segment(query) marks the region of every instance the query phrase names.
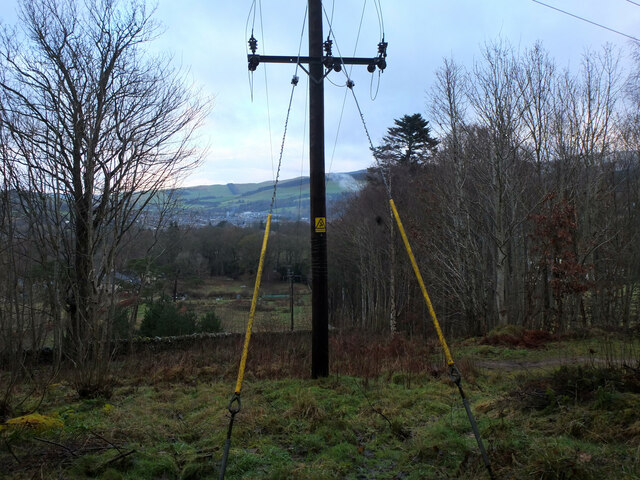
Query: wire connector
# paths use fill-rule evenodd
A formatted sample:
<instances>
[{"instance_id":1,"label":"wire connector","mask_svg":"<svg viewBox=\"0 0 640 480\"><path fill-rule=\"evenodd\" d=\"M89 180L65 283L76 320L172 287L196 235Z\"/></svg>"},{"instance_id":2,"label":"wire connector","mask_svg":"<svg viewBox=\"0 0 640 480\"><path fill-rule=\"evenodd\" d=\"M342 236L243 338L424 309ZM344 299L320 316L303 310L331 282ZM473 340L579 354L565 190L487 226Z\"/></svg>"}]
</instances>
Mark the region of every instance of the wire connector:
<instances>
[{"instance_id":1,"label":"wire connector","mask_svg":"<svg viewBox=\"0 0 640 480\"><path fill-rule=\"evenodd\" d=\"M291 83L292 85L297 86L299 82L299 77L296 75L295 74L292 78Z\"/></svg>"}]
</instances>

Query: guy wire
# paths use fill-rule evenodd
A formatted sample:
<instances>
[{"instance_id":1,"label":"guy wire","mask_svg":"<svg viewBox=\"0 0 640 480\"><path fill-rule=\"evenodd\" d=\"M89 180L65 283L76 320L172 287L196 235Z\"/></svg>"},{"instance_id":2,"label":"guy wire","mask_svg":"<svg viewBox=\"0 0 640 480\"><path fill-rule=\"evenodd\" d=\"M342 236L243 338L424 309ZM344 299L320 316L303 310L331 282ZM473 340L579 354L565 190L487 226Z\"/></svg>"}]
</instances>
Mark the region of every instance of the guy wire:
<instances>
[{"instance_id":1,"label":"guy wire","mask_svg":"<svg viewBox=\"0 0 640 480\"><path fill-rule=\"evenodd\" d=\"M272 213L275 202L277 189L281 168L285 143L289 120L295 89L299 81L297 75L301 53L302 44L306 22L307 7L305 11L301 33L301 38L299 43L298 60L296 64L294 75L291 83L292 85L287 112L284 125L284 130L281 145L278 161L277 172L275 176L273 193L270 208L270 214ZM306 102L305 104L305 111L306 109Z\"/></svg>"},{"instance_id":2,"label":"guy wire","mask_svg":"<svg viewBox=\"0 0 640 480\"><path fill-rule=\"evenodd\" d=\"M347 92L345 91L336 133L328 171L331 172L332 166L334 159L343 117L346 103ZM356 40L355 42L353 56L356 56L364 16L366 9L367 0L364 0ZM334 39L340 60L342 57L339 46L332 26L333 12L330 20L325 10L324 14L329 24L329 35ZM353 68L353 64L349 66L349 72L347 75L345 67L343 63L343 71L347 80L344 85L339 85L327 78L333 85L340 87L347 87ZM324 182L329 182L326 178Z\"/></svg>"},{"instance_id":3,"label":"guy wire","mask_svg":"<svg viewBox=\"0 0 640 480\"><path fill-rule=\"evenodd\" d=\"M370 146L373 155L379 168L381 177L385 186L392 212L395 219L415 274L421 289L437 334L449 366L449 376L458 389L474 435L485 466L491 479L496 480L492 470L491 463L483 443L479 429L461 384L462 377L459 370L456 366L445 339L428 294L417 263L404 228L392 197L385 173L372 142L364 117L352 85L350 88L364 127Z\"/></svg>"},{"instance_id":4,"label":"guy wire","mask_svg":"<svg viewBox=\"0 0 640 480\"><path fill-rule=\"evenodd\" d=\"M375 160L385 187L385 189L389 199L393 198L392 197L391 192L385 172L371 138L364 116L359 104L358 100L352 87L350 87L352 94L365 131L365 133L369 143L370 149Z\"/></svg>"}]
</instances>

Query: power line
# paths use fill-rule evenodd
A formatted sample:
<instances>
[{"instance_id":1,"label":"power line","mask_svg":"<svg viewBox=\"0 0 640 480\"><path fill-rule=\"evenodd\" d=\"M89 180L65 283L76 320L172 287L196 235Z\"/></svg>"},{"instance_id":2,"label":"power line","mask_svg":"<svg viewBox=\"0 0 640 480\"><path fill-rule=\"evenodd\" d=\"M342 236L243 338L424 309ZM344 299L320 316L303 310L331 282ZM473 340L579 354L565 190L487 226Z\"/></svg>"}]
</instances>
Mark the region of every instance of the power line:
<instances>
[{"instance_id":1,"label":"power line","mask_svg":"<svg viewBox=\"0 0 640 480\"><path fill-rule=\"evenodd\" d=\"M380 85L381 81L381 73L379 70L377 73L377 84L375 89L375 93L374 94L373 85L374 81L375 73L371 74L370 86L369 90L371 101L375 101L379 92Z\"/></svg>"},{"instance_id":2,"label":"power line","mask_svg":"<svg viewBox=\"0 0 640 480\"><path fill-rule=\"evenodd\" d=\"M355 57L357 52L358 43L360 38L363 22L367 3L367 0L364 0L363 6L356 39L353 52L353 56ZM353 65L351 65L350 68L349 73L349 77L351 74L353 69Z\"/></svg>"},{"instance_id":3,"label":"power line","mask_svg":"<svg viewBox=\"0 0 640 480\"><path fill-rule=\"evenodd\" d=\"M330 161L328 171L328 173L331 173L337 145L341 127L342 122L345 109L346 101L348 90L345 89L345 95L344 95L342 107L338 123L333 147ZM328 184L328 176L326 181Z\"/></svg>"},{"instance_id":4,"label":"power line","mask_svg":"<svg viewBox=\"0 0 640 480\"><path fill-rule=\"evenodd\" d=\"M253 0L252 4L249 10L245 26L245 38L249 37L248 36L248 27L253 13L252 30L252 37L254 31L256 12L256 0ZM248 77L250 90L251 100L253 102L254 93L254 89L253 74L249 69L248 72ZM246 53L249 54L249 49L248 44L245 44Z\"/></svg>"},{"instance_id":5,"label":"power line","mask_svg":"<svg viewBox=\"0 0 640 480\"><path fill-rule=\"evenodd\" d=\"M374 5L377 13L379 26L380 34L380 38L384 38L384 21L382 13L382 9L381 0L374 0Z\"/></svg>"},{"instance_id":6,"label":"power line","mask_svg":"<svg viewBox=\"0 0 640 480\"><path fill-rule=\"evenodd\" d=\"M546 7L560 12L575 18L599 27L628 38L638 42L640 42L640 39L603 25L566 11L553 6L549 5L538 0L531 0L536 3L537 3Z\"/></svg>"},{"instance_id":7,"label":"power line","mask_svg":"<svg viewBox=\"0 0 640 480\"><path fill-rule=\"evenodd\" d=\"M304 148L306 144L307 122L308 114L309 96L308 87L306 90L303 131L302 150L301 162L300 175L299 190L298 207L298 213L297 220L298 224L296 227L296 238L299 238L298 228L301 217L302 184L303 182L302 178L304 173L304 156L305 158Z\"/></svg>"},{"instance_id":8,"label":"power line","mask_svg":"<svg viewBox=\"0 0 640 480\"><path fill-rule=\"evenodd\" d=\"M271 120L269 95L268 78L266 66L263 70L264 71L265 89L266 104L267 110L268 131L269 135L269 149L271 161L272 170L272 174L275 182L277 181L274 166L273 140ZM262 0L258 0L258 4L260 24L261 36L262 44L262 48L266 50L266 45L264 39L263 12L262 14Z\"/></svg>"},{"instance_id":9,"label":"power line","mask_svg":"<svg viewBox=\"0 0 640 480\"><path fill-rule=\"evenodd\" d=\"M338 123L328 171L330 173L331 173L337 145L345 108L348 91L346 88L343 100L341 111ZM367 2L367 0L364 0L361 16L356 39L353 51L353 56L356 56L358 44L361 33ZM354 65L350 65L349 69L349 73L347 76L347 80L351 75ZM335 34L331 29L331 33L335 40ZM332 18L330 24L330 29L333 18L333 10L332 12ZM345 82L345 88L347 85ZM337 48L337 41L336 46Z\"/></svg>"},{"instance_id":10,"label":"power line","mask_svg":"<svg viewBox=\"0 0 640 480\"><path fill-rule=\"evenodd\" d=\"M639 6L640 6L640 3L638 3L634 1L630 0L625 0L628 2L634 5Z\"/></svg>"},{"instance_id":11,"label":"power line","mask_svg":"<svg viewBox=\"0 0 640 480\"><path fill-rule=\"evenodd\" d=\"M308 9L308 3L305 9L303 20L303 22L299 44L298 57L298 62L297 62L294 74L294 78L296 78L297 77L298 69L300 65L299 59L300 59L303 40L305 28L306 26L306 21Z\"/></svg>"}]
</instances>

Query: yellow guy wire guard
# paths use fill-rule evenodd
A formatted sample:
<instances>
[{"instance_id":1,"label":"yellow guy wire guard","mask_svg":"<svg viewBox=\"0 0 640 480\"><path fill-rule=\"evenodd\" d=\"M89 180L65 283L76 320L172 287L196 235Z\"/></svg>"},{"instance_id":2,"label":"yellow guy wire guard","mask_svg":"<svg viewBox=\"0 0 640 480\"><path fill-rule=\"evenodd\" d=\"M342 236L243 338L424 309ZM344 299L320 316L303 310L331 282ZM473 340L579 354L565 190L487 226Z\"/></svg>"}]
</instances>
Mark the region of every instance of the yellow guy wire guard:
<instances>
[{"instance_id":1,"label":"yellow guy wire guard","mask_svg":"<svg viewBox=\"0 0 640 480\"><path fill-rule=\"evenodd\" d=\"M426 302L430 315L438 336L440 342L443 348L446 359L449 366L454 365L454 361L442 332L433 307L428 294L422 277L403 226L394 202L390 197L389 201L407 252L417 279Z\"/></svg>"},{"instance_id":2,"label":"yellow guy wire guard","mask_svg":"<svg viewBox=\"0 0 640 480\"><path fill-rule=\"evenodd\" d=\"M430 315L441 345L443 349L449 368L449 376L458 389L486 468L491 479L495 480L490 461L482 440L479 429L474 417L469 403L461 384L462 377L453 359L441 329L427 291L422 277L393 199L391 195L391 191L382 166L380 160L376 154L376 150L371 139L364 117L353 88L354 84L349 79L346 86L351 90L367 137L383 181L386 190L390 205L412 266L428 308Z\"/></svg>"},{"instance_id":3,"label":"yellow guy wire guard","mask_svg":"<svg viewBox=\"0 0 640 480\"><path fill-rule=\"evenodd\" d=\"M245 371L249 345L256 308L264 262L270 229L272 214L268 214L267 221L260 256L258 269L254 289L245 338L236 385L235 390L235 395L240 395Z\"/></svg>"},{"instance_id":4,"label":"yellow guy wire guard","mask_svg":"<svg viewBox=\"0 0 640 480\"><path fill-rule=\"evenodd\" d=\"M233 425L236 414L240 412L241 408L241 391L247 359L250 340L257 302L267 246L270 229L272 214L268 213L264 237L260 256L248 322L236 385L234 394L229 403L228 408L230 415L230 419L219 474L219 480L224 480L227 462L230 448Z\"/></svg>"},{"instance_id":5,"label":"yellow guy wire guard","mask_svg":"<svg viewBox=\"0 0 640 480\"><path fill-rule=\"evenodd\" d=\"M458 389L480 451L486 468L491 479L495 479L491 466L490 460L488 456L481 437L480 432L461 384L461 375L454 361L442 332L416 261L393 199L389 196L389 202L408 255L425 300L432 320L445 355L448 364L450 368L449 376Z\"/></svg>"}]
</instances>

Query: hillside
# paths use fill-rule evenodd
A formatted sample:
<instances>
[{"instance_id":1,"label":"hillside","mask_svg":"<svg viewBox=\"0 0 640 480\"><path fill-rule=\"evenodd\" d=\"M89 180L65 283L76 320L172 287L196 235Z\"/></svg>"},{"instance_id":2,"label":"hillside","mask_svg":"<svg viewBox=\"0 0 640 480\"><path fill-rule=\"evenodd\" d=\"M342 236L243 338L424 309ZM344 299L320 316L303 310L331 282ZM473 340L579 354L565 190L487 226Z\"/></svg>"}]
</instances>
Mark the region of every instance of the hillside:
<instances>
[{"instance_id":1,"label":"hillside","mask_svg":"<svg viewBox=\"0 0 640 480\"><path fill-rule=\"evenodd\" d=\"M269 209L273 191L273 181L266 181L259 183L213 185L182 188L178 192L186 214L193 223L217 223L224 221L241 225L264 219ZM309 177L299 177L293 179L281 180L278 185L276 203L274 213L282 218L293 220L309 220ZM326 188L328 210L337 201L349 194L360 190L365 182L366 170L356 172L328 174Z\"/></svg>"}]
</instances>

